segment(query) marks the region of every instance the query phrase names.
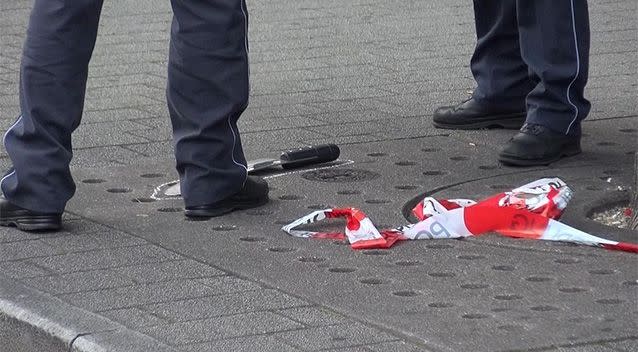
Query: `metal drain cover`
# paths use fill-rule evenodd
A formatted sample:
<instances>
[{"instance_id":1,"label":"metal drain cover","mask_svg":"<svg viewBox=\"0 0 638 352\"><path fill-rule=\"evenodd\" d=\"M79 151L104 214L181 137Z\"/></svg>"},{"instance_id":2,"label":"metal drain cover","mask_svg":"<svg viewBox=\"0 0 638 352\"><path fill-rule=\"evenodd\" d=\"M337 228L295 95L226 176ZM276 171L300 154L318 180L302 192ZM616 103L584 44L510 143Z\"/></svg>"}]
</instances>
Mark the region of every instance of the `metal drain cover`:
<instances>
[{"instance_id":1,"label":"metal drain cover","mask_svg":"<svg viewBox=\"0 0 638 352\"><path fill-rule=\"evenodd\" d=\"M370 180L378 178L380 175L374 172L366 170L350 168L336 168L332 169L327 169L311 171L301 174L302 178L312 181L325 182L345 183L348 182L358 182Z\"/></svg>"}]
</instances>

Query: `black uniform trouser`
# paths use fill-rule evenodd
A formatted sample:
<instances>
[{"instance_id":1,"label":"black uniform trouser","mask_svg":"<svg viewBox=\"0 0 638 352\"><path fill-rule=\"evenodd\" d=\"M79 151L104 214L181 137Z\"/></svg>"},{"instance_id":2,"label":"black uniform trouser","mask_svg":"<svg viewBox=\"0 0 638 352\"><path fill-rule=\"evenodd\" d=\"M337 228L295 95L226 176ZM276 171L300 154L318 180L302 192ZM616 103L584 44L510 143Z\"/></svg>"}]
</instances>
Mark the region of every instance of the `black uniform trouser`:
<instances>
[{"instance_id":1,"label":"black uniform trouser","mask_svg":"<svg viewBox=\"0 0 638 352\"><path fill-rule=\"evenodd\" d=\"M474 0L477 45L471 61L471 67L477 86L473 98L486 105L522 110L527 108L527 122L539 124L558 132L573 135L580 135L580 122L588 115L590 104L583 95L588 76L590 36L587 0Z\"/></svg>"},{"instance_id":2,"label":"black uniform trouser","mask_svg":"<svg viewBox=\"0 0 638 352\"><path fill-rule=\"evenodd\" d=\"M174 134L176 165L186 206L209 204L235 193L241 188L247 176L245 160L237 127L237 120L247 105L249 91L248 70L247 12L244 0L171 0L174 16L172 26L169 58L167 99ZM4 196L14 204L34 211L60 213L76 190L69 169L69 164L72 157L71 134L79 125L83 109L89 61L94 47L103 0L35 0L25 41L21 68L20 91L21 115L5 134L4 145L13 163L13 169L3 177L0 183Z\"/></svg>"}]
</instances>

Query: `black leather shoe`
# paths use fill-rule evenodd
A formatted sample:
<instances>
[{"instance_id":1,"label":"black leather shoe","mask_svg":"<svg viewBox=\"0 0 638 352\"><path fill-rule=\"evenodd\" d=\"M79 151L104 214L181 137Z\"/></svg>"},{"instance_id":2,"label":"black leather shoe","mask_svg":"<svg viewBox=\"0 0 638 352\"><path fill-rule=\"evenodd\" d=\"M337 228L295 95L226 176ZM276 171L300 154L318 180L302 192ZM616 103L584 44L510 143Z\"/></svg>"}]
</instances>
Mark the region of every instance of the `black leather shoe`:
<instances>
[{"instance_id":1,"label":"black leather shoe","mask_svg":"<svg viewBox=\"0 0 638 352\"><path fill-rule=\"evenodd\" d=\"M581 152L580 141L580 136L571 136L553 131L543 126L535 124L525 124L517 134L513 137L499 154L499 161L506 165L523 166L528 166L547 165L563 157L576 155Z\"/></svg>"},{"instance_id":2,"label":"black leather shoe","mask_svg":"<svg viewBox=\"0 0 638 352\"><path fill-rule=\"evenodd\" d=\"M223 200L210 204L190 207L186 207L185 211L185 215L192 218L205 217L216 217L237 210L247 209L257 207L266 204L269 200L268 195L269 191L268 184L262 178L254 176L248 176L243 188L237 193Z\"/></svg>"},{"instance_id":3,"label":"black leather shoe","mask_svg":"<svg viewBox=\"0 0 638 352\"><path fill-rule=\"evenodd\" d=\"M494 128L519 129L524 124L526 117L526 111L515 111L493 108L480 104L473 99L470 99L455 106L447 106L438 108L433 115L433 124L436 128L451 129L479 129Z\"/></svg>"},{"instance_id":4,"label":"black leather shoe","mask_svg":"<svg viewBox=\"0 0 638 352\"><path fill-rule=\"evenodd\" d=\"M12 226L24 231L48 231L59 230L61 227L61 220L62 214L50 213L42 213L29 210L22 208L11 203L7 200L3 198L0 198L0 226Z\"/></svg>"}]
</instances>

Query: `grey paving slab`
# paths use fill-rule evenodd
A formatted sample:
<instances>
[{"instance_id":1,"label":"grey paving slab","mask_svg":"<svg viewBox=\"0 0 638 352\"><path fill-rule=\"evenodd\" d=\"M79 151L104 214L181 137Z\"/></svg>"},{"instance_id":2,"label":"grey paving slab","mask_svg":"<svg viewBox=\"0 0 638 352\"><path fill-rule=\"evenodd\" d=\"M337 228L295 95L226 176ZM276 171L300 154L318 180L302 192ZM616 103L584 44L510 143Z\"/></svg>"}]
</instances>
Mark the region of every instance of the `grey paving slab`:
<instances>
[{"instance_id":1,"label":"grey paving slab","mask_svg":"<svg viewBox=\"0 0 638 352\"><path fill-rule=\"evenodd\" d=\"M0 247L0 261L6 261L39 257L44 257L57 254L61 254L64 250L57 249L40 241L35 240L33 241L25 241L5 243Z\"/></svg>"},{"instance_id":2,"label":"grey paving slab","mask_svg":"<svg viewBox=\"0 0 638 352\"><path fill-rule=\"evenodd\" d=\"M233 314L248 313L299 306L307 306L309 303L286 294L282 294L273 290L265 290L238 292L229 294L206 297L156 304L152 304L145 307L146 310L153 312L163 317L177 321L184 321L199 320L219 316L224 316ZM206 310L201 308L206 306Z\"/></svg>"},{"instance_id":3,"label":"grey paving slab","mask_svg":"<svg viewBox=\"0 0 638 352\"><path fill-rule=\"evenodd\" d=\"M134 306L188 299L207 296L213 294L215 291L204 285L192 281L172 282L167 282L112 288L106 288L95 291L65 294L59 295L62 299L73 302L77 306L88 310L95 311L109 310Z\"/></svg>"},{"instance_id":4,"label":"grey paving slab","mask_svg":"<svg viewBox=\"0 0 638 352\"><path fill-rule=\"evenodd\" d=\"M115 331L99 332L80 336L74 341L70 352L79 352L100 350L130 352L142 352L151 350L161 352L176 352L175 349L152 338L131 330L126 330L122 331Z\"/></svg>"},{"instance_id":5,"label":"grey paving slab","mask_svg":"<svg viewBox=\"0 0 638 352\"><path fill-rule=\"evenodd\" d=\"M42 276L20 280L25 284L55 295L77 292L103 290L118 287L135 285L134 281L122 275L110 270L97 270L95 271L81 272L62 275L50 276Z\"/></svg>"},{"instance_id":6,"label":"grey paving slab","mask_svg":"<svg viewBox=\"0 0 638 352\"><path fill-rule=\"evenodd\" d=\"M113 269L140 283L153 283L178 279L193 279L208 278L212 276L221 283L226 283L229 287L235 278L216 278L218 276L227 274L220 270L198 262L181 258L181 260L163 262L147 264L125 266ZM202 283L214 286L216 282L211 279Z\"/></svg>"},{"instance_id":7,"label":"grey paving slab","mask_svg":"<svg viewBox=\"0 0 638 352\"><path fill-rule=\"evenodd\" d=\"M381 342L395 340L395 337L357 323L345 325L312 328L301 331L295 331L278 333L274 334L275 338L279 339L287 343L307 351L313 351L334 348L340 348ZM311 342L311 346L308 346L308 342Z\"/></svg>"},{"instance_id":8,"label":"grey paving slab","mask_svg":"<svg viewBox=\"0 0 638 352\"><path fill-rule=\"evenodd\" d=\"M133 264L152 263L156 263L180 259L181 257L173 252L150 245L99 250L67 254L55 256L41 257L30 259L31 262L59 273L68 273L80 271L113 268L123 266L129 266Z\"/></svg>"},{"instance_id":9,"label":"grey paving slab","mask_svg":"<svg viewBox=\"0 0 638 352\"><path fill-rule=\"evenodd\" d=\"M103 311L100 312L100 314L110 319L133 329L137 329L144 327L170 323L170 320L164 319L152 313L137 307L133 307L131 308L126 308Z\"/></svg>"},{"instance_id":10,"label":"grey paving slab","mask_svg":"<svg viewBox=\"0 0 638 352\"><path fill-rule=\"evenodd\" d=\"M48 295L21 285L0 275L0 336L1 340L0 351L35 351L39 349L49 351L73 351L80 352L101 350L118 351L142 351L144 346L150 346L161 351L170 351L172 350L160 342L142 334L129 330L118 324L103 317L81 309Z\"/></svg>"},{"instance_id":11,"label":"grey paving slab","mask_svg":"<svg viewBox=\"0 0 638 352\"><path fill-rule=\"evenodd\" d=\"M283 331L301 329L303 325L281 316L268 312L255 312L188 322L178 323L162 326L151 327L142 329L144 333L157 338L168 343L178 345L195 343L218 339L230 338L254 335L261 335Z\"/></svg>"},{"instance_id":12,"label":"grey paving slab","mask_svg":"<svg viewBox=\"0 0 638 352\"><path fill-rule=\"evenodd\" d=\"M297 308L290 308L277 311L277 313L304 324L308 326L321 326L342 324L346 322L346 319L342 316L336 314L321 307L299 307Z\"/></svg>"},{"instance_id":13,"label":"grey paving slab","mask_svg":"<svg viewBox=\"0 0 638 352\"><path fill-rule=\"evenodd\" d=\"M182 347L179 351L189 352L212 351L225 351L248 352L258 351L269 352L296 352L300 350L284 344L280 341L270 336L252 336L254 337L236 338L189 345Z\"/></svg>"},{"instance_id":14,"label":"grey paving slab","mask_svg":"<svg viewBox=\"0 0 638 352\"><path fill-rule=\"evenodd\" d=\"M35 277L40 276L45 276L50 275L55 273L52 271L29 262L25 261L13 261L9 262L4 262L0 263L0 268L2 269L2 273L7 276L14 279Z\"/></svg>"},{"instance_id":15,"label":"grey paving slab","mask_svg":"<svg viewBox=\"0 0 638 352\"><path fill-rule=\"evenodd\" d=\"M353 312L367 321L377 321L410 334L420 333L429 345L440 348L465 349L470 340L473 347L482 350L511 347L519 349L565 343L568 338L584 343L596 339L610 339L613 335L632 336L632 313L623 307L636 299L631 286L624 283L635 280L635 262L632 257L583 247L569 247L491 237L482 240L447 243L407 243L384 255L352 253L348 248L328 242L299 240L276 234L283 214L301 214L312 204L340 203L359 204L378 224L392 224L400 220L401 198L407 196L395 187L418 183L413 192L417 193L439 188L441 183L452 185L435 193L441 196L486 196L519 182L526 182L549 173L563 177L568 182L583 182L582 169L605 175L605 169L616 178L609 188L623 184L632 174L618 160L631 157L622 150L606 150L597 144L612 139L620 145L632 138L631 133L620 132L626 119L620 119L621 124L587 141L596 151L558 167L527 170L504 168L487 164L482 156L493 152L499 143L498 139L486 140L487 131L473 134L424 138L421 149L427 150L417 158L407 158L403 152L416 140L397 141L390 147L382 142L344 147L344 158L352 157L358 166L372 170L395 170L390 174L364 184L327 184L309 187L310 183L297 175L272 179L274 202L262 214L273 214L272 225L259 224L257 232L237 214L203 223L183 223L179 232L193 243L211 243L212 248L223 248L223 254L212 254L210 249L189 247L188 252L216 265L237 268L264 281L335 308L341 312ZM183 248L184 242L173 238L174 232L160 230L181 219L179 213L170 216L151 211L162 205L148 204L137 210L147 212L154 228L153 237L172 247ZM179 312L188 311L201 304L199 300L152 308L160 314L179 320ZM122 173L112 174L134 190L146 183L141 177L126 177L123 168ZM479 170L488 181L474 181L468 169ZM319 263L308 265L296 259L305 257L320 257ZM333 274L330 268L352 268L352 274ZM197 311L181 318L204 319L208 314ZM414 321L437 320L436 326L414 325ZM358 190L359 194L344 196L337 193L349 189ZM422 266L407 267L395 264L418 261ZM382 308L368 309L377 300L384 301ZM258 241L241 241L246 235L262 239ZM289 280L288 272L300 273L293 282ZM560 333L550 322L562 321ZM230 224L234 224L230 231L214 231ZM519 334L526 331L524 339L514 339L512 333ZM588 195L582 201L601 193L602 188ZM141 229L132 222L130 231L137 232ZM507 133L495 133L498 138L507 139ZM444 154L434 146L444 146L448 151ZM581 270L564 266L574 262ZM484 324L485 330L476 327L477 320ZM247 250L251 253L250 260L243 259ZM454 328L454 336L442 327ZM480 337L489 335L496 338L487 340Z\"/></svg>"},{"instance_id":16,"label":"grey paving slab","mask_svg":"<svg viewBox=\"0 0 638 352\"><path fill-rule=\"evenodd\" d=\"M638 347L638 339L628 339L626 340L606 343L604 346L620 352L621 351L623 352L636 350Z\"/></svg>"}]
</instances>

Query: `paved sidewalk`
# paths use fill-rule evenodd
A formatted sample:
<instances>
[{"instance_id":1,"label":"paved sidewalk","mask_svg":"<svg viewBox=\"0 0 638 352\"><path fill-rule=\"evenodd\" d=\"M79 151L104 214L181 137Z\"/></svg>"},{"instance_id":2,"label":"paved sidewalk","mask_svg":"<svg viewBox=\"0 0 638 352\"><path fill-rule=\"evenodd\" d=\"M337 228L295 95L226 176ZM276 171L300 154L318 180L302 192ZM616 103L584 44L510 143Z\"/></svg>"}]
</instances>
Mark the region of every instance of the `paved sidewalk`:
<instances>
[{"instance_id":1,"label":"paved sidewalk","mask_svg":"<svg viewBox=\"0 0 638 352\"><path fill-rule=\"evenodd\" d=\"M548 167L526 169L502 167L495 162L498 149L512 135L512 131L453 131L433 129L430 116L435 107L464 99L473 86L468 64L475 40L470 2L458 0L251 1L251 104L239 123L247 156L252 160L298 145L332 142L341 145L343 165L320 171L323 181L310 180L305 173L269 174L273 201L265 207L203 222L184 220L181 200L151 200L153 189L175 179L170 126L163 96L170 15L169 1L135 0L107 0L91 68L83 123L74 135L73 174L79 189L67 209L64 231L57 234L28 234L0 227L0 351L97 351L99 346L109 351L416 351L638 351L638 258L634 255L588 247L489 237L458 241L412 241L385 251L356 252L339 242L296 239L279 230L284 223L327 205L361 207L381 227L407 223L402 209L419 195L479 198L546 176L561 176L576 192L562 221L603 237L638 242L637 233L605 227L586 218L587 213L604 204L626 202L634 171L632 162L638 136L638 33L635 0L591 0L592 42L590 81L587 93L593 109L584 126L583 154ZM0 4L0 131L4 133L19 113L17 92L20 53L31 1L3 0ZM0 147L0 170L11 164ZM351 178L364 170L371 179Z\"/></svg>"}]
</instances>

